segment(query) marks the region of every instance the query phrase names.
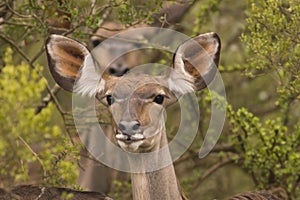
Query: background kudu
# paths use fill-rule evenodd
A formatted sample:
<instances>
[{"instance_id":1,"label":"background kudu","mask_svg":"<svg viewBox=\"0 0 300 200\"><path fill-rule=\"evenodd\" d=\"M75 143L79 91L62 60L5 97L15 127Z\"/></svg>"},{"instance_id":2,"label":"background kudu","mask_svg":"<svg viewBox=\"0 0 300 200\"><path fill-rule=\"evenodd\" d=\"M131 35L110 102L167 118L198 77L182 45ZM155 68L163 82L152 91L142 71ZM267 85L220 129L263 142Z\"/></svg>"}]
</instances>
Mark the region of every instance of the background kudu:
<instances>
[{"instance_id":1,"label":"background kudu","mask_svg":"<svg viewBox=\"0 0 300 200\"><path fill-rule=\"evenodd\" d=\"M14 188L9 191L6 191L0 188L0 200L12 200L16 199L21 200L31 200L35 199L44 200L51 200L56 199L54 200L66 199L61 197L68 194L72 194L72 200L113 200L105 195L95 192L85 192L77 191L65 188L49 188L33 186L19 186ZM281 200L276 197L265 191L259 192L249 192L242 194L237 195L227 199L230 200Z\"/></svg>"},{"instance_id":2,"label":"background kudu","mask_svg":"<svg viewBox=\"0 0 300 200\"><path fill-rule=\"evenodd\" d=\"M112 184L112 180L115 180L117 176L122 176L121 179L128 178L126 175L115 170L107 167L93 159L85 149L81 150L80 169L80 174L78 180L79 185L87 190L107 193L111 190ZM174 25L181 20L185 13L189 10L192 5L186 0L176 4L165 4L162 9L161 12L153 16L155 22L150 26L166 27ZM133 52L122 56L112 63L107 69L108 73L114 76L121 76L133 67L145 62L146 61L150 62L158 56L157 54L144 56L141 52ZM128 28L121 24L110 21L107 21L102 24L100 28L96 31L95 35L91 37L91 48L94 48L104 40L126 30L138 27L144 27L148 25L139 24ZM111 125L102 125L102 127L106 133L107 137L112 138L113 135ZM123 47L121 42L120 44L111 48L109 57L114 55L112 54L117 54ZM89 140L89 133L93 132L94 130L87 131L85 140ZM162 16L165 16L165 22L161 23L158 19Z\"/></svg>"}]
</instances>

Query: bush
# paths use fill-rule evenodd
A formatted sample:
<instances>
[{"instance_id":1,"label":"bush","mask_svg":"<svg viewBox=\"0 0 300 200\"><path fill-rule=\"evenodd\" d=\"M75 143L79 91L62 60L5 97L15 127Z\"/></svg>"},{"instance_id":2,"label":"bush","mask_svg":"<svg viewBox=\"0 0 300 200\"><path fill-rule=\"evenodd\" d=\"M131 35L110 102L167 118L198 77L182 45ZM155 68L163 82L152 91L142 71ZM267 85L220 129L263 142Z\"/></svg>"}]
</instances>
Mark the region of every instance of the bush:
<instances>
[{"instance_id":1,"label":"bush","mask_svg":"<svg viewBox=\"0 0 300 200\"><path fill-rule=\"evenodd\" d=\"M45 184L60 186L68 186L73 185L77 176L76 153L75 149L65 137L60 128L56 125L51 125L51 119L54 114L55 107L51 104L37 115L34 108L39 105L42 93L45 89L46 85L46 81L41 75L42 70L41 66L37 66L32 70L28 64L12 65L12 49L7 49L4 58L5 65L0 74L0 101L2 106L0 108L0 154L1 158L0 163L0 173L1 185L6 186L19 184L29 181L33 182L28 175L34 173L39 177L36 181L38 180Z\"/></svg>"}]
</instances>

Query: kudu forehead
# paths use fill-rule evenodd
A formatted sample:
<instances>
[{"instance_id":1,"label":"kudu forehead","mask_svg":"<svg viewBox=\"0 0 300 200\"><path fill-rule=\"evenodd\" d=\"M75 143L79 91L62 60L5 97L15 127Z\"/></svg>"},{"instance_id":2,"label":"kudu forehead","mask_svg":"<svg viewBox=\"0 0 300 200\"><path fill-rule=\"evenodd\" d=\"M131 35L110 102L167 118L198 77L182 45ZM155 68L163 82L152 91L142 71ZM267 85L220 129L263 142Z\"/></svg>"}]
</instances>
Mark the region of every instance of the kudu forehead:
<instances>
[{"instance_id":1,"label":"kudu forehead","mask_svg":"<svg viewBox=\"0 0 300 200\"><path fill-rule=\"evenodd\" d=\"M159 93L163 93L167 90L166 86L166 82L163 77L147 75L145 74L127 74L117 80L116 79L110 84L108 80L109 90L108 92L112 94L114 96L121 99L127 98L133 95L138 97L141 98L149 98L154 95Z\"/></svg>"}]
</instances>

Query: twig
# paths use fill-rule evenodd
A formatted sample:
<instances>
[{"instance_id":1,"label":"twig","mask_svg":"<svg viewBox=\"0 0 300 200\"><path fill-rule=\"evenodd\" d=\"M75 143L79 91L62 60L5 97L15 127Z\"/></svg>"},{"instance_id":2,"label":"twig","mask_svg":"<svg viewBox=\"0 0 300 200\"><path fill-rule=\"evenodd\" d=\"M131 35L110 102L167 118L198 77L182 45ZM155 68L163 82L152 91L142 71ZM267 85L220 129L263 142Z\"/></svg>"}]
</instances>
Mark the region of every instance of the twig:
<instances>
[{"instance_id":1,"label":"twig","mask_svg":"<svg viewBox=\"0 0 300 200\"><path fill-rule=\"evenodd\" d=\"M52 95L56 95L57 93L60 89L60 88L57 84L55 85L54 86L50 91L52 91L48 93L47 96L45 96L42 100L41 104L36 108L35 114L39 114L43 109L47 107L49 103L53 100Z\"/></svg>"},{"instance_id":2,"label":"twig","mask_svg":"<svg viewBox=\"0 0 300 200\"><path fill-rule=\"evenodd\" d=\"M226 144L216 144L212 150L211 149L211 153L217 153L221 152L232 153L236 153L236 148L235 150L234 145ZM195 160L199 160L199 157L198 152L195 152L191 150L189 150L187 151L191 154L190 155L186 157L182 157L176 161L176 164L182 163L186 161L187 160L191 159Z\"/></svg>"},{"instance_id":3,"label":"twig","mask_svg":"<svg viewBox=\"0 0 300 200\"><path fill-rule=\"evenodd\" d=\"M291 194L295 194L296 188L297 190L299 183L300 185L300 175L298 175L298 177L295 183L292 185Z\"/></svg>"},{"instance_id":4,"label":"twig","mask_svg":"<svg viewBox=\"0 0 300 200\"><path fill-rule=\"evenodd\" d=\"M57 108L61 115L63 116L68 113L64 111L60 105L54 93L57 93L60 88L61 87L57 84L56 83L53 89L55 90L51 91L53 90L48 86L50 85L47 85L47 89L49 93Z\"/></svg>"},{"instance_id":5,"label":"twig","mask_svg":"<svg viewBox=\"0 0 300 200\"><path fill-rule=\"evenodd\" d=\"M0 38L1 38L7 42L26 60L26 62L30 63L30 60L26 55L11 39L6 36L2 34L0 34ZM29 65L33 68L35 67L33 65Z\"/></svg>"},{"instance_id":6,"label":"twig","mask_svg":"<svg viewBox=\"0 0 300 200\"><path fill-rule=\"evenodd\" d=\"M236 148L235 150L234 145L230 144L216 144L212 150L211 149L211 153L227 152L236 153Z\"/></svg>"},{"instance_id":7,"label":"twig","mask_svg":"<svg viewBox=\"0 0 300 200\"><path fill-rule=\"evenodd\" d=\"M199 181L196 182L192 187L192 189L196 189L199 185L211 175L219 169L226 165L233 163L235 161L232 159L228 158L223 160L222 160L211 167L205 172L199 180Z\"/></svg>"},{"instance_id":8,"label":"twig","mask_svg":"<svg viewBox=\"0 0 300 200\"><path fill-rule=\"evenodd\" d=\"M26 23L18 23L5 20L7 21L3 22L8 25L22 26L27 27L36 27L34 25Z\"/></svg>"},{"instance_id":9,"label":"twig","mask_svg":"<svg viewBox=\"0 0 300 200\"><path fill-rule=\"evenodd\" d=\"M29 63L30 65L34 65L32 64L44 53L45 49L45 48L46 47L42 46L41 50L33 57Z\"/></svg>"},{"instance_id":10,"label":"twig","mask_svg":"<svg viewBox=\"0 0 300 200\"><path fill-rule=\"evenodd\" d=\"M94 15L95 13L95 7L96 1L95 0L91 0L91 3L89 15Z\"/></svg>"},{"instance_id":11,"label":"twig","mask_svg":"<svg viewBox=\"0 0 300 200\"><path fill-rule=\"evenodd\" d=\"M7 7L11 12L19 17L24 18L32 18L32 16L23 15L15 11L10 5L8 1L9 0L6 0L6 3Z\"/></svg>"},{"instance_id":12,"label":"twig","mask_svg":"<svg viewBox=\"0 0 300 200\"><path fill-rule=\"evenodd\" d=\"M38 155L30 146L21 136L18 136L18 137L25 146L26 147L27 147L36 158L40 164L43 170L44 176L45 177L47 177L47 171L45 169L44 165L42 161L39 157Z\"/></svg>"}]
</instances>

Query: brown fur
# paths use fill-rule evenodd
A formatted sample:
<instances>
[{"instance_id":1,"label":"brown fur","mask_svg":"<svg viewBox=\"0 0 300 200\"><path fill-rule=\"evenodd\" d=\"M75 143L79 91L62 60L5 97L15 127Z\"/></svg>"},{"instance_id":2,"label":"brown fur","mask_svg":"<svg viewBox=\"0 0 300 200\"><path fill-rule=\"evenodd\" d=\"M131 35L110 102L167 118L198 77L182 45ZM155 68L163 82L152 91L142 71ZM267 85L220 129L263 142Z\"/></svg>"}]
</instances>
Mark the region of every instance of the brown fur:
<instances>
[{"instance_id":1,"label":"brown fur","mask_svg":"<svg viewBox=\"0 0 300 200\"><path fill-rule=\"evenodd\" d=\"M205 47L209 51L208 54L198 48L190 40L183 44L181 49L179 46L179 55L184 56L177 58L183 61L190 59L185 66L177 65L173 65L177 71L185 72L177 76L174 75L170 77L162 76L152 76L141 73L132 72L121 77L114 77L107 74L103 77L105 83L99 88L97 88L98 94L94 95L108 106L113 118L113 128L117 137L118 136L117 144L125 151L136 153L141 152L153 152L154 156L151 162L158 163L165 159L171 163L171 156L168 150L161 155L157 153L159 149L168 145L163 115L164 109L178 99L172 92L185 91L189 91L190 88L179 88L193 83L190 77L185 74L194 75L194 83L193 87L199 90L205 87L205 84L197 85L203 81L201 75L209 75L207 81L210 82L217 71L211 67L212 59L218 64L220 47L218 35L211 33L194 38L200 45ZM186 199L183 194L177 181L173 165L171 164L159 170L148 172L144 172L146 169L143 158L136 160L129 157L130 161L130 167L137 168L143 172L137 174L131 173L132 181L133 195L135 200L147 200L154 199L177 200L182 198ZM69 51L69 46L74 49L76 46L75 55L81 48L79 43L71 42L65 46L56 45L65 49L58 58L62 60L68 60L64 63L68 63L69 57L64 55L65 52L69 53L75 64L78 57L74 56L73 51ZM130 133L124 128L120 128L121 122L133 122L138 125L138 132ZM67 67L73 67L75 71L79 72L75 65L60 65L66 69L66 71L55 71L65 79L68 74L74 72ZM50 58L50 67L56 67L57 63L53 51L46 51L52 54L47 56ZM159 95L164 96L164 101L157 103L154 98ZM114 102L110 106L106 101L107 96L114 98ZM135 135L139 136L142 135L142 139L137 141L131 140ZM91 68L84 68L80 75L89 74L83 70ZM188 63L195 65L196 71ZM89 83L91 82L83 82L82 86ZM180 83L177 78L183 79ZM170 80L174 85L169 85ZM130 131L135 131L132 126ZM86 53L82 52L83 56ZM81 60L79 55L79 61Z\"/></svg>"},{"instance_id":2,"label":"brown fur","mask_svg":"<svg viewBox=\"0 0 300 200\"><path fill-rule=\"evenodd\" d=\"M228 199L229 200L280 200L279 198L266 191L260 191L256 192L248 192L236 195Z\"/></svg>"}]
</instances>

